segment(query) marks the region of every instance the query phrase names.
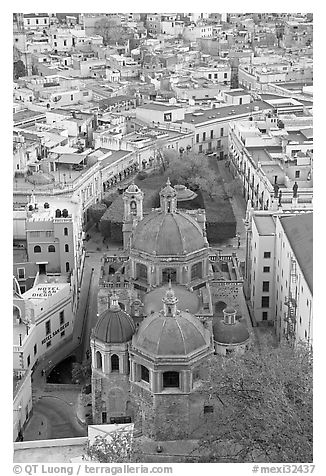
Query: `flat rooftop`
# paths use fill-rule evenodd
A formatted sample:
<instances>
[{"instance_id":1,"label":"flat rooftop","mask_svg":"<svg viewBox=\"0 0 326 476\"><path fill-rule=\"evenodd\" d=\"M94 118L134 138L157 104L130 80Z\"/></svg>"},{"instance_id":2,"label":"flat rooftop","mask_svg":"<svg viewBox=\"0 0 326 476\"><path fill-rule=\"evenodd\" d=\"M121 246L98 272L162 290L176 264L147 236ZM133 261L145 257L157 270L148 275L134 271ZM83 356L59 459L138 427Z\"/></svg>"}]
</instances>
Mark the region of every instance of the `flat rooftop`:
<instances>
[{"instance_id":1,"label":"flat rooftop","mask_svg":"<svg viewBox=\"0 0 326 476\"><path fill-rule=\"evenodd\" d=\"M19 123L30 119L45 118L45 113L43 112L32 111L27 109L16 112L16 113L13 114L13 119L14 125L18 124Z\"/></svg>"},{"instance_id":2,"label":"flat rooftop","mask_svg":"<svg viewBox=\"0 0 326 476\"><path fill-rule=\"evenodd\" d=\"M258 110L268 110L272 107L264 101L256 101L249 104L237 105L223 106L216 108L205 110L202 109L194 111L195 112L185 114L184 120L176 122L181 122L197 124L203 123L216 120L223 120L227 119L230 120L238 115L248 114L258 111L254 111L254 107L258 107Z\"/></svg>"},{"instance_id":3,"label":"flat rooftop","mask_svg":"<svg viewBox=\"0 0 326 476\"><path fill-rule=\"evenodd\" d=\"M106 152L111 152L113 153L101 161L101 166L104 167L108 165L112 164L122 158L132 154L133 153L129 151L117 150L119 151L115 150L107 149ZM103 151L106 149L102 149Z\"/></svg>"},{"instance_id":4,"label":"flat rooftop","mask_svg":"<svg viewBox=\"0 0 326 476\"><path fill-rule=\"evenodd\" d=\"M143 109L152 110L163 111L179 109L182 109L182 107L173 105L171 104L164 104L150 103L138 107L137 109Z\"/></svg>"},{"instance_id":5,"label":"flat rooftop","mask_svg":"<svg viewBox=\"0 0 326 476\"><path fill-rule=\"evenodd\" d=\"M259 235L266 236L271 236L275 234L275 222L272 216L270 215L262 215L254 214L253 217Z\"/></svg>"},{"instance_id":6,"label":"flat rooftop","mask_svg":"<svg viewBox=\"0 0 326 476\"><path fill-rule=\"evenodd\" d=\"M247 147L247 150L252 158L256 164L257 165L259 161L260 162L267 162L276 161L274 160L276 159L271 157L270 153L282 153L282 147L281 145L279 146L275 146L251 147Z\"/></svg>"}]
</instances>

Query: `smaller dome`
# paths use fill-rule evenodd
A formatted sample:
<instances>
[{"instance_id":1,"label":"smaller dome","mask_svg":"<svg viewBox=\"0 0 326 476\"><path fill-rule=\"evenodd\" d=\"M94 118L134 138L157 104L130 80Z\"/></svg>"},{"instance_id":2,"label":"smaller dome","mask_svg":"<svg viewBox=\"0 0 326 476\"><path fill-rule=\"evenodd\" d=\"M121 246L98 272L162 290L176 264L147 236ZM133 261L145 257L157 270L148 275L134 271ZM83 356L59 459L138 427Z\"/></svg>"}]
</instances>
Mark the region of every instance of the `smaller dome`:
<instances>
[{"instance_id":1,"label":"smaller dome","mask_svg":"<svg viewBox=\"0 0 326 476\"><path fill-rule=\"evenodd\" d=\"M140 190L138 186L133 182L127 187L126 192L135 193L139 192Z\"/></svg>"},{"instance_id":2,"label":"smaller dome","mask_svg":"<svg viewBox=\"0 0 326 476\"><path fill-rule=\"evenodd\" d=\"M233 307L229 306L228 305L225 309L224 307L223 313L229 314L233 314L237 312L236 311Z\"/></svg>"},{"instance_id":3,"label":"smaller dome","mask_svg":"<svg viewBox=\"0 0 326 476\"><path fill-rule=\"evenodd\" d=\"M233 324L228 324L224 322L225 321L221 319L213 324L213 330L214 340L216 343L227 344L241 344L245 342L250 338L248 330L246 326L243 322L237 321Z\"/></svg>"},{"instance_id":4,"label":"smaller dome","mask_svg":"<svg viewBox=\"0 0 326 476\"><path fill-rule=\"evenodd\" d=\"M118 303L116 296L113 296L111 303L110 308L103 312L100 316L93 330L93 337L105 343L125 343L130 341L135 331L135 325L130 315L121 309Z\"/></svg>"}]
</instances>

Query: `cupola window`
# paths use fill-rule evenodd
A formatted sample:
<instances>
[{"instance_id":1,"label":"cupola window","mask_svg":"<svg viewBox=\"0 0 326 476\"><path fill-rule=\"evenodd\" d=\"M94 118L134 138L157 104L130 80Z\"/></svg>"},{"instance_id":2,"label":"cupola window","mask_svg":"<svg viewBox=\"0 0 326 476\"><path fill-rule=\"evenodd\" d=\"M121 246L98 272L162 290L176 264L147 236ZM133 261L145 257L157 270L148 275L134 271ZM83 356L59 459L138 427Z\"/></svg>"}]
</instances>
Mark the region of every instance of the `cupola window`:
<instances>
[{"instance_id":1,"label":"cupola window","mask_svg":"<svg viewBox=\"0 0 326 476\"><path fill-rule=\"evenodd\" d=\"M111 371L114 372L119 372L119 357L115 354L111 356Z\"/></svg>"},{"instance_id":2,"label":"cupola window","mask_svg":"<svg viewBox=\"0 0 326 476\"><path fill-rule=\"evenodd\" d=\"M179 386L179 372L172 371L168 371L163 373L163 388L178 388Z\"/></svg>"},{"instance_id":3,"label":"cupola window","mask_svg":"<svg viewBox=\"0 0 326 476\"><path fill-rule=\"evenodd\" d=\"M145 367L142 365L141 366L141 380L145 381L145 382L149 383L149 370Z\"/></svg>"}]
</instances>

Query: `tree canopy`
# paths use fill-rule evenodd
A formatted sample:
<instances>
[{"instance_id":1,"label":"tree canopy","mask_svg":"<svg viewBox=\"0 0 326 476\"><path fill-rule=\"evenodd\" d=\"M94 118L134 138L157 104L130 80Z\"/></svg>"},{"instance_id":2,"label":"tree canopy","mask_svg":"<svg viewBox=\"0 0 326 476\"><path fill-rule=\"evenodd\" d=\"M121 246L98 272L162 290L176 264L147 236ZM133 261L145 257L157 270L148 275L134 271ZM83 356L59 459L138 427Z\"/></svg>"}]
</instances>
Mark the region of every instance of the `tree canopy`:
<instances>
[{"instance_id":1,"label":"tree canopy","mask_svg":"<svg viewBox=\"0 0 326 476\"><path fill-rule=\"evenodd\" d=\"M204 433L197 451L203 455L201 460L207 462L267 462L271 463L312 462L313 454L313 400L312 353L306 346L300 345L295 349L286 345L275 347L264 345L260 351L254 349L247 351L244 355L220 358L210 367L210 377L202 391L208 395L208 403L214 406L214 412L205 423Z\"/></svg>"},{"instance_id":2,"label":"tree canopy","mask_svg":"<svg viewBox=\"0 0 326 476\"><path fill-rule=\"evenodd\" d=\"M207 157L202 155L197 155L192 153L179 155L170 152L164 151L165 161L165 171L171 178L173 183L182 184L194 188L198 188L202 191L207 193L211 199L221 193L221 179L212 171Z\"/></svg>"},{"instance_id":3,"label":"tree canopy","mask_svg":"<svg viewBox=\"0 0 326 476\"><path fill-rule=\"evenodd\" d=\"M97 34L103 37L103 41L104 45L115 45L116 43L120 44L124 44L128 39L132 37L132 36L127 29L116 24L116 22L107 18L103 18L96 22L95 26L96 34Z\"/></svg>"},{"instance_id":4,"label":"tree canopy","mask_svg":"<svg viewBox=\"0 0 326 476\"><path fill-rule=\"evenodd\" d=\"M20 78L26 76L27 72L26 73L26 68L22 60L17 60L19 61L14 62L13 67L13 72L14 78L15 80Z\"/></svg>"}]
</instances>

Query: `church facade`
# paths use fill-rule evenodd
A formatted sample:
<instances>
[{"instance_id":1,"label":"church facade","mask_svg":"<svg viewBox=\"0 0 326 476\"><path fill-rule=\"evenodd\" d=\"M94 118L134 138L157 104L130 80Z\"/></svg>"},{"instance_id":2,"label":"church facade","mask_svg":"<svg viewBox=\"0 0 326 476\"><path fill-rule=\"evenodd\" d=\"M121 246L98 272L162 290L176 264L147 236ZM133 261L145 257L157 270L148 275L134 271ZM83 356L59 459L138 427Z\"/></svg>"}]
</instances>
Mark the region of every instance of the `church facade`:
<instances>
[{"instance_id":1,"label":"church facade","mask_svg":"<svg viewBox=\"0 0 326 476\"><path fill-rule=\"evenodd\" d=\"M213 355L244 351L250 343L250 334L247 329L248 317L242 291L242 282L235 270L235 256L226 257L225 265L209 246L206 235L204 210L179 210L177 191L168 180L166 185L160 192L160 207L145 214L143 208L143 192L133 182L124 193L123 253L118 257L104 257L98 296L98 320L91 336L93 417L93 423L135 422L136 427L143 433L157 440L190 438L195 434L196 428L205 421L205 397L200 390L202 383L207 377L207 365ZM234 272L235 276L226 279L225 274Z\"/></svg>"}]
</instances>

